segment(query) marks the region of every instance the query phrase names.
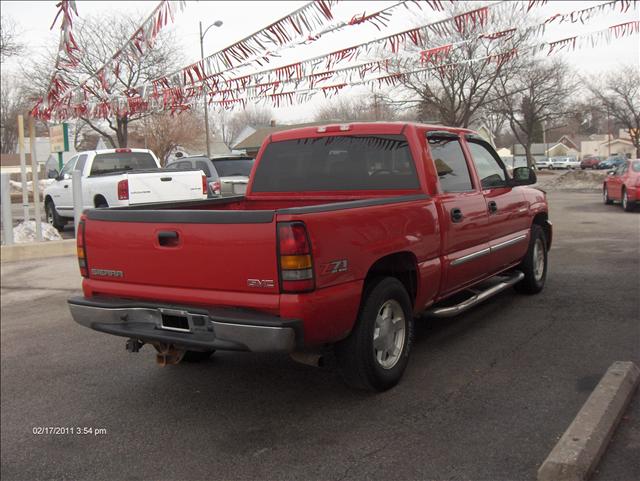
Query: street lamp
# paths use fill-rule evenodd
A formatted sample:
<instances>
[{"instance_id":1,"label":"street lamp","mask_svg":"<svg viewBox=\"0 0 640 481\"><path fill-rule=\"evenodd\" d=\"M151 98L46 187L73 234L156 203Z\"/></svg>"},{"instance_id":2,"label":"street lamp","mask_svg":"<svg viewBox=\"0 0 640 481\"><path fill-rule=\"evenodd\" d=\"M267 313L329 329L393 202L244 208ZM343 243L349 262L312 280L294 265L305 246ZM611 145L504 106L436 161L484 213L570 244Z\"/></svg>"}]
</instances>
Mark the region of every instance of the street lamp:
<instances>
[{"instance_id":1,"label":"street lamp","mask_svg":"<svg viewBox=\"0 0 640 481\"><path fill-rule=\"evenodd\" d=\"M223 25L223 23L221 20L217 20L207 27L203 34L202 25L202 21L199 22L200 40L201 58L202 62L203 74L204 72L204 58L203 43L204 37L208 31L212 26L219 27ZM207 151L207 157L210 158L211 157L210 150L209 131L208 114L208 105L206 91L203 97L204 104L205 124L206 143Z\"/></svg>"}]
</instances>

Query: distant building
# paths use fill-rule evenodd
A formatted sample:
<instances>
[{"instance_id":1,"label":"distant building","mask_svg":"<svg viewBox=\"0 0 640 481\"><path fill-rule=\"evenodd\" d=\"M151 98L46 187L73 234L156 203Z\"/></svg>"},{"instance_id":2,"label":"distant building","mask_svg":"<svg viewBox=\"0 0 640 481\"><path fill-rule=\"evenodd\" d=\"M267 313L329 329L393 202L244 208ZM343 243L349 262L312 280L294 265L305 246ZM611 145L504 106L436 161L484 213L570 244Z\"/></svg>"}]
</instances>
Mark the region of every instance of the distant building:
<instances>
[{"instance_id":1,"label":"distant building","mask_svg":"<svg viewBox=\"0 0 640 481\"><path fill-rule=\"evenodd\" d=\"M262 127L257 129L242 141L233 146L234 150L244 151L249 156L255 157L257 154L264 140L270 135L275 132L297 128L321 125L325 125L329 122L316 122L291 125L276 125L273 121L270 127Z\"/></svg>"},{"instance_id":2,"label":"distant building","mask_svg":"<svg viewBox=\"0 0 640 481\"><path fill-rule=\"evenodd\" d=\"M589 155L604 157L616 155L621 155L627 157L634 157L637 151L631 142L629 132L624 129L619 129L618 138L604 134L593 135L586 141L581 142L581 151L582 157Z\"/></svg>"}]
</instances>

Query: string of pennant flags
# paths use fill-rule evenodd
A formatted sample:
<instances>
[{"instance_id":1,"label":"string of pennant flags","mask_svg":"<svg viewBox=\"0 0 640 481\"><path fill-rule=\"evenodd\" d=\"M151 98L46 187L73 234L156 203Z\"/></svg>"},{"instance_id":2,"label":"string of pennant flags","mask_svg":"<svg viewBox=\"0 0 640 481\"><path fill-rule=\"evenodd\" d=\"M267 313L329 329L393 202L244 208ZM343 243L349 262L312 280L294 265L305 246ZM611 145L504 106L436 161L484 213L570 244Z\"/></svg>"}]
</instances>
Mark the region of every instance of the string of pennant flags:
<instances>
[{"instance_id":1,"label":"string of pennant flags","mask_svg":"<svg viewBox=\"0 0 640 481\"><path fill-rule=\"evenodd\" d=\"M500 66L525 52L555 54L567 49L575 50L601 45L622 37L640 33L640 21L631 21L586 34L548 42L543 42L521 49L513 48L479 57L430 65L409 70L411 64L396 62L387 62L384 69L379 70L384 75L348 82L338 81L329 85L321 86L316 85L290 91L271 92L255 92L246 91L244 97L232 97L209 101L211 105L228 110L245 107L248 102L257 103L269 103L276 108L296 104L305 103L320 94L329 99L347 87L368 86L379 87L394 87L410 77L436 70L441 74L449 71L453 71L461 66L479 62L494 63ZM102 102L90 107L82 106L67 107L61 111L62 118L91 114L108 116L124 112L141 112L168 111L175 114L189 110L192 103L201 100L205 90L194 88L190 90L169 89L161 96L144 99L139 98L119 99L115 102Z\"/></svg>"},{"instance_id":2,"label":"string of pennant flags","mask_svg":"<svg viewBox=\"0 0 640 481\"><path fill-rule=\"evenodd\" d=\"M488 61L502 65L522 52L513 47L480 59L469 59L447 63L455 49L474 39L507 42L516 35L525 32L535 37L543 36L547 25L555 23L586 23L596 16L617 9L625 13L637 6L637 0L615 0L568 13L553 15L537 25L522 30L516 27L494 32L482 31L503 16L507 7L517 14L524 14L546 2L542 0L514 3L504 0L434 22L295 63L235 77L230 76L239 68L251 65L257 59L275 55L279 50L268 50L267 44L288 48L309 41L314 30L316 35L370 22L380 30L385 28L392 9L409 2L400 2L368 15L364 12L348 21L327 27L325 23L332 19L331 9L337 0L309 3L257 33L270 32L274 37L261 37L260 48L252 35L233 45L244 47L228 51L231 61L226 63L218 55L212 64L200 64L198 71L193 70L193 64L175 73L129 91L125 96L117 93L106 94L85 84L79 89L67 87L69 93L52 104L41 101L33 108L32 115L45 119L56 118L61 119L79 116L96 118L165 110L176 114L190 109L192 104L206 95L210 105L225 109L244 107L248 101L270 102L276 107L306 102L320 92L325 96L335 95L346 87L362 85L394 86L408 76L436 69L453 69L473 61ZM547 55L611 43L617 39L640 33L640 21L629 21L595 32L537 44L536 52L547 51ZM464 41L423 48L437 37L479 31L477 35ZM157 31L147 28L141 32L152 32L148 35L131 36L138 54L151 47ZM340 68L341 63L351 63L373 54L378 58ZM433 0L427 3L435 11L443 10L442 2ZM314 6L312 20L303 20L299 13L312 11L310 6ZM185 2L168 2L164 0L150 16L159 26L156 10L164 4ZM419 57L402 57L410 49ZM119 52L131 47L131 38ZM367 76L381 72L385 75L372 78ZM168 18L165 12L162 19L165 26ZM380 59L380 52L392 55ZM185 69L191 69L192 75L185 75ZM286 91L292 85L294 90Z\"/></svg>"},{"instance_id":3,"label":"string of pennant flags","mask_svg":"<svg viewBox=\"0 0 640 481\"><path fill-rule=\"evenodd\" d=\"M59 3L60 9L51 28L55 25L58 17L62 14L63 18L61 26L61 40L52 78L46 93L37 103L42 106L52 108L61 103L72 89L88 93L96 94L99 89L108 90L107 78L110 74L117 77L119 73L121 60L125 56L132 58L138 58L151 48L159 32L168 25L169 21L174 22L177 11L182 11L186 5L186 0L161 0L141 24L127 40L120 49L115 52L110 59L96 71L95 75L88 78L77 87L72 87L73 83L69 77L70 71L78 65L79 61L78 57L82 52L75 39L71 30L73 22L73 15L77 16L77 9L75 0L63 0Z\"/></svg>"}]
</instances>

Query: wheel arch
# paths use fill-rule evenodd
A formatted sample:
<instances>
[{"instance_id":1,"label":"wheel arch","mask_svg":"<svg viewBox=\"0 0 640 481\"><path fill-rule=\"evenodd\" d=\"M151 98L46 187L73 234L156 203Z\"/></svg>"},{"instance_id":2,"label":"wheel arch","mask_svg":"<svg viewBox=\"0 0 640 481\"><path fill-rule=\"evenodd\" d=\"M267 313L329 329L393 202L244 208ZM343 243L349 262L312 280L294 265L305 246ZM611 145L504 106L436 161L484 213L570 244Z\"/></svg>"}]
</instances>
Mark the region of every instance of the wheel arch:
<instances>
[{"instance_id":1,"label":"wheel arch","mask_svg":"<svg viewBox=\"0 0 640 481\"><path fill-rule=\"evenodd\" d=\"M403 285L407 291L413 307L415 303L418 287L418 264L416 256L411 251L400 251L380 258L373 263L369 269L365 277L364 288L366 290L371 281L376 278L383 277L393 277L399 280Z\"/></svg>"},{"instance_id":2,"label":"wheel arch","mask_svg":"<svg viewBox=\"0 0 640 481\"><path fill-rule=\"evenodd\" d=\"M108 204L107 200L104 196L103 194L96 194L94 197L93 201L94 207L97 207L102 204L101 203L100 201L101 199L104 203L104 204L108 206Z\"/></svg>"},{"instance_id":3,"label":"wheel arch","mask_svg":"<svg viewBox=\"0 0 640 481\"><path fill-rule=\"evenodd\" d=\"M548 219L548 212L544 212L540 212L535 215L532 221L532 225L538 225L542 228L546 239L547 249L548 251L551 247L553 234L552 236L552 229L551 224Z\"/></svg>"}]
</instances>

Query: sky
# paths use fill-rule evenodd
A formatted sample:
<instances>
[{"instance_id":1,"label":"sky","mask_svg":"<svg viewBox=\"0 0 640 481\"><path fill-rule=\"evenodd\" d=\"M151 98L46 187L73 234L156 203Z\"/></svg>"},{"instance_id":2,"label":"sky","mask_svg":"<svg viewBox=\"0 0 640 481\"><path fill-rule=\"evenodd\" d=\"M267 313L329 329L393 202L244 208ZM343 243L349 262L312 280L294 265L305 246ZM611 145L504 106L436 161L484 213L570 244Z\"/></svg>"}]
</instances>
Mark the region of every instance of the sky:
<instances>
[{"instance_id":1,"label":"sky","mask_svg":"<svg viewBox=\"0 0 640 481\"><path fill-rule=\"evenodd\" d=\"M224 22L221 27L211 27L204 40L205 56L221 49L275 21L307 3L298 1L188 1L184 12L178 13L173 27L183 52L184 67L200 59L198 24L201 20L204 28L218 20ZM361 25L326 35L312 45L287 50L281 59L273 61L275 66L305 59L409 28L417 24L439 19L445 16L424 6L422 13L414 7L409 10L402 7L395 9L387 29L381 34L372 25ZM50 27L57 12L56 1L7 1L1 2L2 15L13 19L29 54L34 54L51 45L57 45L59 40L59 21L53 31ZM640 67L640 36L636 35L594 48L574 51L564 56L579 74L599 75L614 71L623 64L634 64ZM544 40L550 41L599 30L620 23L640 19L640 4L625 13L620 12L620 8L598 16L585 23L553 25L545 31ZM110 14L147 16L157 4L157 1L90 1L76 0L79 17ZM355 14L372 13L398 1L343 1L333 8L335 20L349 20ZM293 123L311 120L313 113L325 100L319 95L305 105L274 108L274 116L279 122ZM549 1L546 5L533 9L541 20L557 13L564 13L597 5L604 2L574 1ZM2 74L9 73L19 75L21 59L13 58L2 64ZM356 95L366 91L362 87L342 90L341 95ZM491 2L466 2L469 10Z\"/></svg>"}]
</instances>

